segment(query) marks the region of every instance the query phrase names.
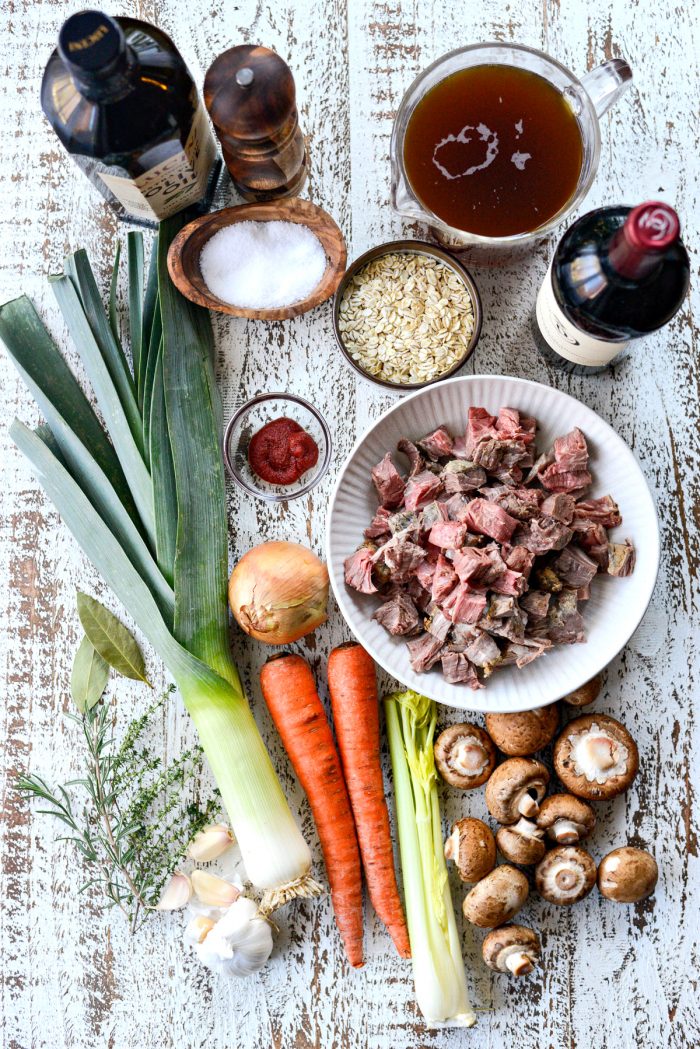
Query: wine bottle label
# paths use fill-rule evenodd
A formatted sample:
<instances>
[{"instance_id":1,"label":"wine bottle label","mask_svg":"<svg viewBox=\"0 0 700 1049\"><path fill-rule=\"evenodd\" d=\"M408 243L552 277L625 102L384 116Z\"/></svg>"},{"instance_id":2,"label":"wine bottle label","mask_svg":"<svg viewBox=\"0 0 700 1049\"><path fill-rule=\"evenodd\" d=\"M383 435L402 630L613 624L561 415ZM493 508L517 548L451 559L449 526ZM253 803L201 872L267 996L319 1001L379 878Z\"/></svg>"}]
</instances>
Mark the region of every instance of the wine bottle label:
<instances>
[{"instance_id":1,"label":"wine bottle label","mask_svg":"<svg viewBox=\"0 0 700 1049\"><path fill-rule=\"evenodd\" d=\"M609 341L598 339L579 329L568 319L561 309L554 295L550 266L536 301L536 320L543 337L554 352L569 361L582 366L595 367L605 366L622 352L629 344L629 340L617 341Z\"/></svg>"},{"instance_id":2,"label":"wine bottle label","mask_svg":"<svg viewBox=\"0 0 700 1049\"><path fill-rule=\"evenodd\" d=\"M122 205L128 214L137 219L158 222L199 201L204 195L209 175L215 159L216 147L209 127L205 109L200 102L185 147L172 156L150 168L135 179L99 171L95 172Z\"/></svg>"}]
</instances>

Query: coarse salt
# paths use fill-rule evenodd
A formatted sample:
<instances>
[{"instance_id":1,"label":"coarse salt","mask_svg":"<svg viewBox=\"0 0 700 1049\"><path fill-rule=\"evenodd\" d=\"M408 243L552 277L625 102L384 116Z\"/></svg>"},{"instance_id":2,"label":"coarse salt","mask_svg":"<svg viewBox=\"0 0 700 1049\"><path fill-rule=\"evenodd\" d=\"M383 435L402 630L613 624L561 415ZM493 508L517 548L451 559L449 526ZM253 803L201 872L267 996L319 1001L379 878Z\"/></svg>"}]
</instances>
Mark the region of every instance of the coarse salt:
<instances>
[{"instance_id":1,"label":"coarse salt","mask_svg":"<svg viewBox=\"0 0 700 1049\"><path fill-rule=\"evenodd\" d=\"M221 300L232 306L254 309L284 308L298 302L310 294L320 283L327 265L326 254L317 236L304 224L276 220L264 221L245 221L225 226L205 243L200 256L200 270L208 289Z\"/></svg>"}]
</instances>

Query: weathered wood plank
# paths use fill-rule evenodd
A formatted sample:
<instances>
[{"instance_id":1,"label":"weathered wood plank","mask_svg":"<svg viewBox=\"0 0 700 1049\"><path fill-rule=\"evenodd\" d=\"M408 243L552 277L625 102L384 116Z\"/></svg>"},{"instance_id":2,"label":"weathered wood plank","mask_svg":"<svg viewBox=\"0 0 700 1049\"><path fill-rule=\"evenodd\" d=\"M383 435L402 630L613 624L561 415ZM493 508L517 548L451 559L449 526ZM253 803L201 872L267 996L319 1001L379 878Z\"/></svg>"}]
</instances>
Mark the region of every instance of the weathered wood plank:
<instances>
[{"instance_id":1,"label":"weathered wood plank","mask_svg":"<svg viewBox=\"0 0 700 1049\"><path fill-rule=\"evenodd\" d=\"M532 349L527 318L553 244L544 242L530 256L497 269L474 268L486 308L483 337L469 370L523 375L566 388L610 421L638 454L659 506L665 553L654 599L643 625L609 671L605 692L596 705L626 722L641 745L642 773L630 794L601 810L593 847L596 859L625 839L653 845L663 871L654 905L615 908L595 895L565 914L533 898L522 917L541 929L546 959L542 974L516 986L485 971L479 960L480 934L464 929L464 951L481 1020L475 1032L423 1031L413 998L409 966L399 961L369 906L366 969L351 973L343 959L328 900L289 908L268 970L244 984L227 984L204 971L182 951L180 919L160 916L131 943L119 920L100 917L94 900L76 896L76 861L42 817L34 816L10 789L15 770L31 765L56 781L76 773L75 734L62 719L77 628L73 588L87 589L117 608L39 493L1 429L5 482L0 493L0 693L7 698L0 708L0 901L0 1030L7 1049L140 1049L145 1045L228 1048L258 1046L340 1049L478 1046L694 1046L700 1041L697 1000L698 868L696 787L699 747L694 707L700 595L697 291L669 329L647 340L615 375L572 379L549 372ZM609 56L624 55L635 69L636 86L603 122L602 165L587 206L659 195L678 204L697 274L698 28L692 5L552 0L490 0L457 8L443 0L362 0L266 5L150 0L121 8L158 22L173 36L198 78L218 51L245 38L273 46L292 63L313 168L307 195L328 209L346 232L350 258L407 228L388 208L390 126L403 91L421 68L450 48L482 39L516 40L547 49L580 75ZM106 282L117 229L40 119L37 88L58 27L73 5L47 0L24 6L5 0L2 54L8 89L0 98L0 169L5 177L0 284L2 299L29 291L64 346L65 331L44 279L69 248L86 245ZM262 390L289 389L311 398L331 423L335 445L333 471L310 498L273 508L229 493L232 559L264 536L296 538L322 550L325 509L335 472L357 436L394 398L351 375L334 346L328 307L292 322L268 325L217 318L218 368L226 408ZM285 789L320 862L311 815L260 699L256 676L267 652L236 637L236 655ZM3 417L38 418L4 356L0 356ZM321 676L329 649L349 635L335 610L328 625L300 646ZM193 741L191 724L178 703L163 717L163 757ZM482 794L464 798L445 791L445 818L486 814ZM122 681L111 692L125 718L147 702L143 690Z\"/></svg>"}]
</instances>

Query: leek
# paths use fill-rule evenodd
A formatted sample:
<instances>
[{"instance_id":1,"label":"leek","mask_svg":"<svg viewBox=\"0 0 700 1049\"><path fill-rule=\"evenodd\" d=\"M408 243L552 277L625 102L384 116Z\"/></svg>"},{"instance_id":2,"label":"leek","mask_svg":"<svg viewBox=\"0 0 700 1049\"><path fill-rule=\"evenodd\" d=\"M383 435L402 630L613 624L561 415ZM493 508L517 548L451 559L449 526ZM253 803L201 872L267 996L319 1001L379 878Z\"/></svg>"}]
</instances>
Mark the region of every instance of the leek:
<instances>
[{"instance_id":1,"label":"leek","mask_svg":"<svg viewBox=\"0 0 700 1049\"><path fill-rule=\"evenodd\" d=\"M48 425L33 432L16 419L10 433L74 537L168 668L193 719L231 821L251 881L267 894L262 906L268 911L296 895L314 895L320 890L310 875L311 853L291 813L244 694L230 654L226 597L227 531L223 469L219 450L218 411L212 366L212 339L207 315L183 299L171 285L162 261L178 224L163 224L149 271L147 288L129 289L130 330L136 339L138 381L132 376L113 324L96 298L96 284L83 251L66 261L66 275L52 281L70 330L93 384L114 446L109 441L79 387L27 298L0 307L0 333L13 361L44 410ZM134 237L129 244L130 280L143 280L143 248ZM30 374L31 345L37 338L42 348L42 375ZM140 382L145 396L135 398Z\"/></svg>"},{"instance_id":2,"label":"leek","mask_svg":"<svg viewBox=\"0 0 700 1049\"><path fill-rule=\"evenodd\" d=\"M429 1026L472 1026L477 1020L469 1002L465 972L445 863L433 744L436 721L436 703L412 691L390 695L384 702L393 775L403 882L417 1002Z\"/></svg>"}]
</instances>

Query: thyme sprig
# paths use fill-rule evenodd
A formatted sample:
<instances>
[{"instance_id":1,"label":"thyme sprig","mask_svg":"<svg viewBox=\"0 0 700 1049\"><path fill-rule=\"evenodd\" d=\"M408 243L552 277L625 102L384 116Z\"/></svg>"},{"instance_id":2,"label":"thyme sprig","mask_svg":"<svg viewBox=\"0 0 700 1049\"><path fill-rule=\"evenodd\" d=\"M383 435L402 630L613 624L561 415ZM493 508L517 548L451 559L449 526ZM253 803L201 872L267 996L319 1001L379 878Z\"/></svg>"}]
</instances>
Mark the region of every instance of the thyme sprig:
<instances>
[{"instance_id":1,"label":"thyme sprig","mask_svg":"<svg viewBox=\"0 0 700 1049\"><path fill-rule=\"evenodd\" d=\"M98 886L108 906L119 907L134 933L157 903L164 884L196 833L214 818L221 806L216 791L201 801L197 793L203 753L198 746L184 752L164 767L143 740L155 716L173 690L172 686L129 725L121 743L117 746L108 705L103 699L80 714L65 715L81 726L85 749L85 775L52 789L42 777L31 773L17 777L16 788L26 796L44 803L38 811L59 819L70 831L60 839L73 843L90 874L79 891ZM185 798L188 787L194 788L192 801ZM84 796L81 805L75 797L79 788Z\"/></svg>"}]
</instances>

